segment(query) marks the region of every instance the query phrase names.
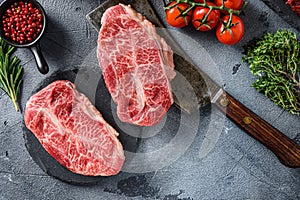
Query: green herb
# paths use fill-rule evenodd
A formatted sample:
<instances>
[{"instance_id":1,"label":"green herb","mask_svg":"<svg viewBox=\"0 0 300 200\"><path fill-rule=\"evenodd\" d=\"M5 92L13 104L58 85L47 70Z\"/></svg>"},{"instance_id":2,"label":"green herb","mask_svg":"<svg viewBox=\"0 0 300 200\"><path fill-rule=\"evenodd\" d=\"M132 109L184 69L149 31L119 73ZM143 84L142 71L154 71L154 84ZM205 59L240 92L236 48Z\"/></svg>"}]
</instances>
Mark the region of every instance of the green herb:
<instances>
[{"instance_id":1,"label":"green herb","mask_svg":"<svg viewBox=\"0 0 300 200\"><path fill-rule=\"evenodd\" d=\"M243 61L246 61L249 65L251 72L259 78L251 85L260 92L262 92L273 101L277 105L290 112L290 113L300 115L300 49L299 39L298 41L296 34L288 30L278 30L275 34L267 33L259 40L257 41L255 45L249 48L243 57Z\"/></svg>"},{"instance_id":2,"label":"green herb","mask_svg":"<svg viewBox=\"0 0 300 200\"><path fill-rule=\"evenodd\" d=\"M22 69L23 69L21 65L20 64L20 59L15 56L14 55L11 59L11 55L13 52L15 47L7 45L0 37L0 45L1 43L0 50L0 85L3 90L11 99L15 107L16 111L19 111L19 107L17 101L19 90L22 81L21 77Z\"/></svg>"}]
</instances>

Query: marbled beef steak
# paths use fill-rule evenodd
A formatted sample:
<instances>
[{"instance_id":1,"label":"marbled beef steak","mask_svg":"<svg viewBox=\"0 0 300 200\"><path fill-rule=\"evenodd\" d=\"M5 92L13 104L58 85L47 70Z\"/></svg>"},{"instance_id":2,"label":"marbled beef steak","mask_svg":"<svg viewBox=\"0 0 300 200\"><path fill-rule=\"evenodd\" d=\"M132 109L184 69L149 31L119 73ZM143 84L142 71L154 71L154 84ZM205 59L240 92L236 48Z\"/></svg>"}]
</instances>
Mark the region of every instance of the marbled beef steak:
<instances>
[{"instance_id":1,"label":"marbled beef steak","mask_svg":"<svg viewBox=\"0 0 300 200\"><path fill-rule=\"evenodd\" d=\"M160 122L172 104L173 100L169 81L175 77L173 58L173 53L171 49L161 37L156 32L154 25L130 7L120 4L106 10L101 20L102 25L99 33L98 42L97 55L106 85L114 101L117 105L117 114L121 121L142 126L151 126Z\"/></svg>"},{"instance_id":2,"label":"marbled beef steak","mask_svg":"<svg viewBox=\"0 0 300 200\"><path fill-rule=\"evenodd\" d=\"M57 160L61 164L74 173L91 176L108 176L117 174L122 168L124 161L124 153L123 148L117 137L118 133L103 119L99 111L94 107L86 96L76 90L75 85L69 81L61 80L52 83L32 96L27 102L24 117L26 127L35 135L47 152Z\"/></svg>"}]
</instances>

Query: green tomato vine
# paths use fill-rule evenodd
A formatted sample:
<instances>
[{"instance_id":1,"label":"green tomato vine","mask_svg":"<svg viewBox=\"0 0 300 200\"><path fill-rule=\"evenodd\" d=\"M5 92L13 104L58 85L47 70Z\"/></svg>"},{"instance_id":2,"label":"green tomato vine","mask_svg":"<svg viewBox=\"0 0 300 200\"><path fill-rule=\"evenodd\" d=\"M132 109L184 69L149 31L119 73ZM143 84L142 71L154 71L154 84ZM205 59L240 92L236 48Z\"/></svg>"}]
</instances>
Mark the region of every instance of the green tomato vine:
<instances>
[{"instance_id":1,"label":"green tomato vine","mask_svg":"<svg viewBox=\"0 0 300 200\"><path fill-rule=\"evenodd\" d=\"M229 19L226 24L224 24L224 31L231 28L231 27L235 25L236 24L232 24L232 16L235 15L240 15L243 9L247 4L246 0L245 2L244 0L243 6L240 10L236 10L229 8L225 7L225 5L224 0L222 0L222 5L220 6L216 6L208 5L207 0L203 0L203 3L200 3L189 0L174 0L176 3L172 5L170 5L165 1L167 0L163 0L164 4L164 9L165 11L177 6L180 3L185 3L189 5L185 10L180 10L180 15L175 18L187 16L189 12L189 11L193 10L196 6L204 7L205 8L209 8L209 11L204 18L203 18L201 23L205 23L211 11L216 10L224 11L228 13L229 17Z\"/></svg>"}]
</instances>

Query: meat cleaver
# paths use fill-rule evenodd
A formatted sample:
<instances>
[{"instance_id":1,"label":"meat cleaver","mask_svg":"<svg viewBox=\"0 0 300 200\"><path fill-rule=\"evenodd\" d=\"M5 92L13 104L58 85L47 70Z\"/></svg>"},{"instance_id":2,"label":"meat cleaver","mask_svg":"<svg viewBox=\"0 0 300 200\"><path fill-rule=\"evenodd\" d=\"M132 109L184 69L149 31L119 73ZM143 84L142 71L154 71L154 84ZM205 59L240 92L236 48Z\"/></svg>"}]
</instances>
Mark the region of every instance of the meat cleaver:
<instances>
[{"instance_id":1,"label":"meat cleaver","mask_svg":"<svg viewBox=\"0 0 300 200\"><path fill-rule=\"evenodd\" d=\"M184 92L183 96L187 97L180 101L180 102L175 99L175 103L183 110L190 113L199 108L211 103L247 133L259 141L273 152L285 166L293 168L300 167L300 147L289 138L267 122L254 113L228 93L220 86L216 83L206 74L196 67L168 32L166 29L159 33L173 49L180 53L174 54L175 69L183 75L189 82L192 86L194 92L196 93L197 99L196 103L190 103L189 92L179 84L176 80L171 82L171 86L173 90L175 89ZM163 25L156 14L150 3L146 0L141 0L137 1L133 0L108 0L86 15L87 19L96 30L99 31L101 26L100 22L102 15L106 9L120 3L129 4L137 11L146 17L150 21L158 27L163 27Z\"/></svg>"}]
</instances>

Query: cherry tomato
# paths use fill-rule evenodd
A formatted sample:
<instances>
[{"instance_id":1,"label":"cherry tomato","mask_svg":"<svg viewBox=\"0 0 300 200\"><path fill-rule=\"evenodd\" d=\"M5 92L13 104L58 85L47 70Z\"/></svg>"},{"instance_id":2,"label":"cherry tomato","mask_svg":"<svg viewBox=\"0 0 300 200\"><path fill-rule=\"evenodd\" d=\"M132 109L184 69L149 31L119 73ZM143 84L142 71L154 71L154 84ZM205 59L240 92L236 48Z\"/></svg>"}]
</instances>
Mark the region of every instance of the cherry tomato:
<instances>
[{"instance_id":1,"label":"cherry tomato","mask_svg":"<svg viewBox=\"0 0 300 200\"><path fill-rule=\"evenodd\" d=\"M222 20L217 27L216 32L217 39L222 43L224 44L231 45L238 43L242 38L244 34L244 24L242 20L238 16L234 15L232 17L232 21L230 27L231 28L225 29L225 25L228 21L229 19L229 15L227 15L223 17Z\"/></svg>"},{"instance_id":2,"label":"cherry tomato","mask_svg":"<svg viewBox=\"0 0 300 200\"><path fill-rule=\"evenodd\" d=\"M243 4L244 1L242 0L224 0L224 5L227 9L228 8L235 10L240 10L242 8ZM215 4L218 6L222 6L222 0L214 0Z\"/></svg>"},{"instance_id":3,"label":"cherry tomato","mask_svg":"<svg viewBox=\"0 0 300 200\"><path fill-rule=\"evenodd\" d=\"M209 14L205 22L203 24L202 21L208 13L210 9L205 7L201 7L199 6L195 8L192 17L192 23L194 27L198 30L203 31L207 31L211 30L217 26L219 22L220 15L220 11L218 10L212 10ZM215 4L208 2L206 3L211 6L215 6Z\"/></svg>"},{"instance_id":4,"label":"cherry tomato","mask_svg":"<svg viewBox=\"0 0 300 200\"><path fill-rule=\"evenodd\" d=\"M189 11L186 16L181 16L182 12L188 8L189 6L189 4L183 3L178 3L177 5L171 8L166 10L166 19L169 24L174 27L181 28L187 26L191 20L192 10ZM174 1L167 6L172 6L177 3Z\"/></svg>"}]
</instances>

